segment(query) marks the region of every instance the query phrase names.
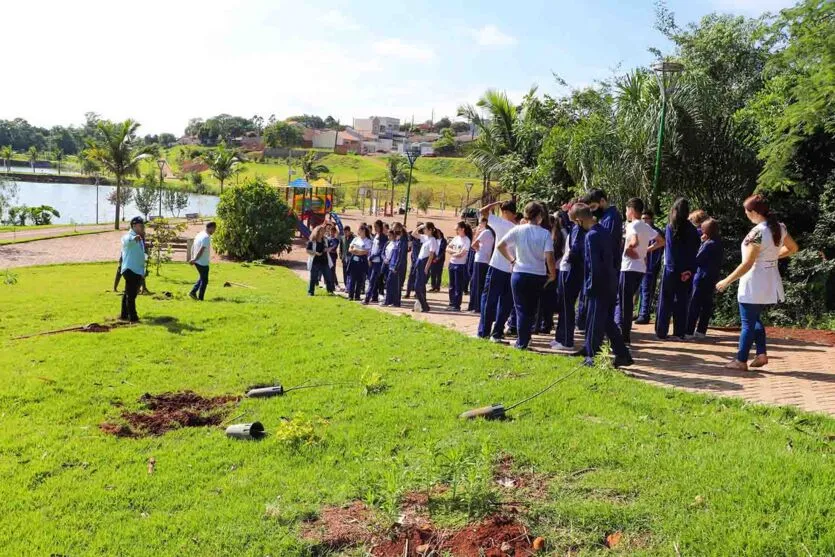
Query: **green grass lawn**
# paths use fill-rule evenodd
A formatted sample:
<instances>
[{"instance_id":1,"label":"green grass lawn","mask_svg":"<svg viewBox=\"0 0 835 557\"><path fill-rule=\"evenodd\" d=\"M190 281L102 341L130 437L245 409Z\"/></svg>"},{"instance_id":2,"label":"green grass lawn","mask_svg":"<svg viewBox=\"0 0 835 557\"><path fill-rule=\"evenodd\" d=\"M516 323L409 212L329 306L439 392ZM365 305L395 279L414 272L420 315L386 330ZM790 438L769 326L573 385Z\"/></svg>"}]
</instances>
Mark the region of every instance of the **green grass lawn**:
<instances>
[{"instance_id":1,"label":"green grass lawn","mask_svg":"<svg viewBox=\"0 0 835 557\"><path fill-rule=\"evenodd\" d=\"M137 305L144 324L100 334L68 333L14 341L10 337L115 317L120 299L110 291L113 264L19 268L15 285L0 284L0 545L6 555L320 555L324 552L299 536L299 524L324 506L363 499L391 519L404 492L437 484L455 484L433 518L446 525L459 524L495 509L489 502L505 493L491 480L491 467L504 454L548 479L544 498L521 501L522 518L532 533L543 536L553 554L740 555L830 555L835 553L835 420L783 408L768 408L654 387L606 369L584 369L547 394L512 412L513 420L461 422L456 415L469 407L519 400L575 367L571 358L517 352L402 316L389 316L334 297L305 297L305 284L284 268L224 264L214 266L206 302L196 303L184 296L196 273L186 265L172 264L147 280L153 292L172 291L173 299L140 297ZM118 438L100 432L99 423L118 420L121 410L136 410L141 394L191 389L203 395L240 394L250 385L269 381L298 386L306 381L350 384L293 392L279 398L242 400L229 414L241 421L260 420L272 435L259 442L228 440L219 427L183 428L158 437ZM605 535L620 531L624 540L613 551L603 548ZM219 287L225 280L247 284L255 289ZM157 462L153 475L147 472L150 456Z\"/></svg>"}]
</instances>

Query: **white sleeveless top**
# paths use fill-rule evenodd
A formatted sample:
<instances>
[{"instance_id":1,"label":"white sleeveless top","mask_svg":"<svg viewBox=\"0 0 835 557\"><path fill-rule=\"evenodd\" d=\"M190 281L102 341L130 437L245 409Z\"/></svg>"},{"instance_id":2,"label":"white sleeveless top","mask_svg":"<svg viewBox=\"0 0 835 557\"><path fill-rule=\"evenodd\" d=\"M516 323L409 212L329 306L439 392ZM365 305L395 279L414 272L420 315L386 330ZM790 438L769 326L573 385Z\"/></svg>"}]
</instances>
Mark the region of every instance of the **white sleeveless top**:
<instances>
[{"instance_id":1,"label":"white sleeveless top","mask_svg":"<svg viewBox=\"0 0 835 557\"><path fill-rule=\"evenodd\" d=\"M745 238L742 243L742 249L751 244L757 244L761 245L759 253L751 269L740 279L738 289L738 299L739 303L762 304L773 304L784 301L785 297L781 278L778 267L778 258L779 252L787 233L785 225L780 222L781 236L779 243L775 244L771 232L768 228L767 223L763 222L754 227Z\"/></svg>"}]
</instances>

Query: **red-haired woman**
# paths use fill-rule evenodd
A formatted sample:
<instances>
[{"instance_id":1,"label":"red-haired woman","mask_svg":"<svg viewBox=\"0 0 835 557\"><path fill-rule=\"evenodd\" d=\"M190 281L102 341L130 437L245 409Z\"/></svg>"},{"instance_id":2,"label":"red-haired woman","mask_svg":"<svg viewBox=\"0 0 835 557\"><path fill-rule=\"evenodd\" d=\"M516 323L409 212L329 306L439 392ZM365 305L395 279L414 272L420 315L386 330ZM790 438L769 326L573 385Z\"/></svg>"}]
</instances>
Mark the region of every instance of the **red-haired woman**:
<instances>
[{"instance_id":1,"label":"red-haired woman","mask_svg":"<svg viewBox=\"0 0 835 557\"><path fill-rule=\"evenodd\" d=\"M725 368L743 371L748 371L748 359L752 345L756 344L756 356L749 367L762 367L768 363L765 329L761 320L762 312L770 305L776 304L784 299L783 287L777 263L779 259L789 257L798 251L798 246L788 233L784 224L780 223L770 209L766 200L760 195L754 195L745 200L744 205L746 216L755 225L742 242L742 263L727 277L716 284L717 290L722 291L739 278L738 297L741 320L741 329L738 352L735 358L727 364Z\"/></svg>"}]
</instances>

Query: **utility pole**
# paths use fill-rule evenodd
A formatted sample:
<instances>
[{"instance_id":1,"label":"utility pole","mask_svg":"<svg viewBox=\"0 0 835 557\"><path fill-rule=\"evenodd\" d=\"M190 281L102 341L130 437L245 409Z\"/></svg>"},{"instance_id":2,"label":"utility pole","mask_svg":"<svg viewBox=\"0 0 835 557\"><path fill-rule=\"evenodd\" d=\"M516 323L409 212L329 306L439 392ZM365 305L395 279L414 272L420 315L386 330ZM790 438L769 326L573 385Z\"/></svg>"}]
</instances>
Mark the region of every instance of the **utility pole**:
<instances>
[{"instance_id":1,"label":"utility pole","mask_svg":"<svg viewBox=\"0 0 835 557\"><path fill-rule=\"evenodd\" d=\"M660 182L662 151L666 116L668 95L674 90L678 77L684 69L683 64L675 62L662 61L653 65L652 67L659 85L661 96L662 105L659 128L657 138L656 158L654 172L650 204L657 215L660 211Z\"/></svg>"},{"instance_id":2,"label":"utility pole","mask_svg":"<svg viewBox=\"0 0 835 557\"><path fill-rule=\"evenodd\" d=\"M160 158L157 162L159 169L160 173L159 178L159 212L158 214L159 218L162 218L162 209L163 183L164 181L163 170L166 163L165 159Z\"/></svg>"},{"instance_id":3,"label":"utility pole","mask_svg":"<svg viewBox=\"0 0 835 557\"><path fill-rule=\"evenodd\" d=\"M419 147L417 150L413 149L407 150L406 154L410 167L410 169L406 192L405 207L403 222L404 228L406 225L409 211L410 197L410 189L412 181L412 174L415 162L420 155Z\"/></svg>"}]
</instances>

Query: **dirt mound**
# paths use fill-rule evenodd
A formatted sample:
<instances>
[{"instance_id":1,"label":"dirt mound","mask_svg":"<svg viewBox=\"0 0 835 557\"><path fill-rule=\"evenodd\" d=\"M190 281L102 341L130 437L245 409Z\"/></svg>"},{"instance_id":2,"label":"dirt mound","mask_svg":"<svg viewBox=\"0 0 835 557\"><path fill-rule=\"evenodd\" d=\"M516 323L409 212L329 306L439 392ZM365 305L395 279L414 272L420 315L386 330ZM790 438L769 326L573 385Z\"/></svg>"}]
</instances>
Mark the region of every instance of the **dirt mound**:
<instances>
[{"instance_id":1,"label":"dirt mound","mask_svg":"<svg viewBox=\"0 0 835 557\"><path fill-rule=\"evenodd\" d=\"M156 436L180 427L196 427L221 424L229 403L237 401L238 397L229 395L205 398L191 391L174 393L163 393L158 395L144 394L138 400L148 411L142 412L122 412L121 416L128 424L102 423L99 428L104 432L122 437Z\"/></svg>"},{"instance_id":2,"label":"dirt mound","mask_svg":"<svg viewBox=\"0 0 835 557\"><path fill-rule=\"evenodd\" d=\"M515 462L512 456L505 454L499 460L494 470L493 478L495 483L506 490L521 490L532 499L545 499L548 495L549 483L550 479L547 475L534 472L531 470L516 470Z\"/></svg>"},{"instance_id":3,"label":"dirt mound","mask_svg":"<svg viewBox=\"0 0 835 557\"><path fill-rule=\"evenodd\" d=\"M369 543L373 538L373 512L364 504L358 500L345 507L328 507L324 509L316 520L303 524L301 531L303 537L317 542L331 550L335 551L355 545Z\"/></svg>"}]
</instances>

